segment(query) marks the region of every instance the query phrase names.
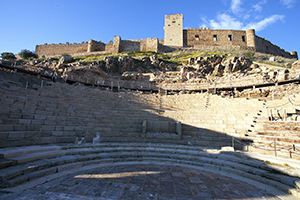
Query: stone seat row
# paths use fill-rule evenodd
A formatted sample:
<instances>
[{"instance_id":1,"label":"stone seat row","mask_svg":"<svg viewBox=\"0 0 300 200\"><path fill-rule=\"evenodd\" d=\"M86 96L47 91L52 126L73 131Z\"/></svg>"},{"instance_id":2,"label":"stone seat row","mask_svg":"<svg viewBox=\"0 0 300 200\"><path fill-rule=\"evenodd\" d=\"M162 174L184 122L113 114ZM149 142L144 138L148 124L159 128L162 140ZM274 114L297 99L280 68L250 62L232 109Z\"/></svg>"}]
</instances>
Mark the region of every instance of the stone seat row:
<instances>
[{"instance_id":1,"label":"stone seat row","mask_svg":"<svg viewBox=\"0 0 300 200\"><path fill-rule=\"evenodd\" d=\"M95 145L73 145L61 146L60 150L64 153L54 158L43 158L40 153L36 159L27 160L19 156L17 160L25 161L18 165L14 165L1 169L0 172L2 191L13 191L15 187L20 187L28 182L49 175L55 176L71 169L78 168L78 172L81 167L90 165L119 163L142 162L146 161L156 163L182 165L202 167L208 170L212 169L229 175L242 177L271 186L286 193L291 193L296 196L300 197L300 182L299 177L293 177L272 167L261 161L250 158L238 152L226 152L213 149L206 149L199 147L169 144L137 143L103 143ZM41 180L47 181L46 178Z\"/></svg>"}]
</instances>

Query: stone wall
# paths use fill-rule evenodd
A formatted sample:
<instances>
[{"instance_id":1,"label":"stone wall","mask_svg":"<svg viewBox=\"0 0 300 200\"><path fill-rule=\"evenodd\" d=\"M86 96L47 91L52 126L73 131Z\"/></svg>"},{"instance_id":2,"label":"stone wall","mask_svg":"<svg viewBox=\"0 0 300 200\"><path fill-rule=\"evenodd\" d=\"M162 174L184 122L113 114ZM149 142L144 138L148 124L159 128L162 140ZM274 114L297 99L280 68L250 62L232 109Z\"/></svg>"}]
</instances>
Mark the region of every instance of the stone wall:
<instances>
[{"instance_id":1,"label":"stone wall","mask_svg":"<svg viewBox=\"0 0 300 200\"><path fill-rule=\"evenodd\" d=\"M183 25L183 14L176 14L174 15L165 15L164 37L165 37L163 42L165 46L173 47L190 47L201 50L214 50L215 48L228 49L233 48L235 49L248 50L271 54L288 58L297 58L298 60L297 52L292 52L290 53L266 40L255 35L255 29L250 29L246 31L238 30L212 30L208 28L189 28L185 30L182 29ZM164 49L169 50L164 48L159 48L163 51Z\"/></svg>"},{"instance_id":2,"label":"stone wall","mask_svg":"<svg viewBox=\"0 0 300 200\"><path fill-rule=\"evenodd\" d=\"M88 47L87 52L103 51L105 51L105 44L103 42L99 41L100 42L91 39L88 44Z\"/></svg>"},{"instance_id":3,"label":"stone wall","mask_svg":"<svg viewBox=\"0 0 300 200\"><path fill-rule=\"evenodd\" d=\"M214 46L240 46L247 47L246 31L232 30L213 30L204 28L198 29L200 28L193 28L191 29L183 30L184 36L184 46L195 46L199 45Z\"/></svg>"},{"instance_id":4,"label":"stone wall","mask_svg":"<svg viewBox=\"0 0 300 200\"><path fill-rule=\"evenodd\" d=\"M158 38L137 39L135 40L122 40L120 36L115 36L113 41L111 41L107 44L100 41L96 41L91 39L89 42L84 42L80 44L75 44L77 43L71 44L68 43L64 44L55 44L47 45L49 44L39 45L36 46L36 53L40 56L44 55L47 56L52 56L59 55L65 53L73 55L75 54L82 53L100 52L116 54L117 53L127 51L153 51L157 52L159 48L159 42Z\"/></svg>"},{"instance_id":5,"label":"stone wall","mask_svg":"<svg viewBox=\"0 0 300 200\"><path fill-rule=\"evenodd\" d=\"M296 55L292 55L292 54L286 51L278 46L273 44L269 41L265 39L258 36L256 36L255 39L255 43L256 51L264 53L271 54L288 58L298 58L297 53Z\"/></svg>"},{"instance_id":6,"label":"stone wall","mask_svg":"<svg viewBox=\"0 0 300 200\"><path fill-rule=\"evenodd\" d=\"M146 39L126 40L121 40L120 43L120 47L119 52L132 51L153 51L157 52L158 50L158 38L148 38Z\"/></svg>"},{"instance_id":7,"label":"stone wall","mask_svg":"<svg viewBox=\"0 0 300 200\"><path fill-rule=\"evenodd\" d=\"M43 45L36 45L35 53L40 56L45 55L47 56L52 55L59 55L65 53L71 54L78 53L82 53L87 52L88 48L88 42L76 43L71 44L68 42L65 44L52 44L48 45L47 43Z\"/></svg>"}]
</instances>

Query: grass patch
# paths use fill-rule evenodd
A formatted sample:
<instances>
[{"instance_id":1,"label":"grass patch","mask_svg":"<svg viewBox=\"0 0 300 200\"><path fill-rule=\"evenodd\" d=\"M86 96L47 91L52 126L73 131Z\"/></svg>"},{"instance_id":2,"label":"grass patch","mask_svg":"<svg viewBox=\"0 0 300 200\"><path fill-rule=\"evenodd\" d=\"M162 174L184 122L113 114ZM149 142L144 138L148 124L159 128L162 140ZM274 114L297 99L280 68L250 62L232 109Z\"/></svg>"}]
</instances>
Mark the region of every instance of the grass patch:
<instances>
[{"instance_id":1,"label":"grass patch","mask_svg":"<svg viewBox=\"0 0 300 200\"><path fill-rule=\"evenodd\" d=\"M139 56L151 56L155 54L159 54L157 52L151 51L126 51L128 52L123 52L124 55L124 53L127 54L129 56L134 56L132 57Z\"/></svg>"}]
</instances>

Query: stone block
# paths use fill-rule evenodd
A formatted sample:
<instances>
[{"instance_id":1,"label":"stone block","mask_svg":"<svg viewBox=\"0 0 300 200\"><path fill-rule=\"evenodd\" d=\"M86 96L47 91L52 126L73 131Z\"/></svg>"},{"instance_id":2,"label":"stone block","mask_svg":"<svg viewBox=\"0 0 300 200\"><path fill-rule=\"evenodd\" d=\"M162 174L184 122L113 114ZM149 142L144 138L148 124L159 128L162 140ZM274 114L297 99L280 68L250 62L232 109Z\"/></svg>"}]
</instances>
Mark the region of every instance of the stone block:
<instances>
[{"instance_id":1,"label":"stone block","mask_svg":"<svg viewBox=\"0 0 300 200\"><path fill-rule=\"evenodd\" d=\"M0 128L0 130L3 131L13 131L14 129L14 125L7 125L3 124L3 126L1 123Z\"/></svg>"},{"instance_id":2,"label":"stone block","mask_svg":"<svg viewBox=\"0 0 300 200\"><path fill-rule=\"evenodd\" d=\"M161 122L159 121L153 121L152 124L153 128L153 132L161 132Z\"/></svg>"},{"instance_id":3,"label":"stone block","mask_svg":"<svg viewBox=\"0 0 300 200\"><path fill-rule=\"evenodd\" d=\"M64 126L63 130L66 131L73 131L74 130L74 126Z\"/></svg>"},{"instance_id":4,"label":"stone block","mask_svg":"<svg viewBox=\"0 0 300 200\"><path fill-rule=\"evenodd\" d=\"M8 117L9 118L16 119L20 119L22 116L22 114L18 113L10 113Z\"/></svg>"},{"instance_id":5,"label":"stone block","mask_svg":"<svg viewBox=\"0 0 300 200\"><path fill-rule=\"evenodd\" d=\"M22 114L22 119L34 119L34 114L31 114L26 113Z\"/></svg>"},{"instance_id":6,"label":"stone block","mask_svg":"<svg viewBox=\"0 0 300 200\"><path fill-rule=\"evenodd\" d=\"M41 177L48 175L53 174L57 172L57 168L55 167L51 167L53 168L49 168L42 170L41 170L28 174L29 180L31 180Z\"/></svg>"},{"instance_id":7,"label":"stone block","mask_svg":"<svg viewBox=\"0 0 300 200\"><path fill-rule=\"evenodd\" d=\"M30 125L31 124L31 120L29 119L19 119L19 124L22 125Z\"/></svg>"},{"instance_id":8,"label":"stone block","mask_svg":"<svg viewBox=\"0 0 300 200\"><path fill-rule=\"evenodd\" d=\"M77 167L81 167L83 165L82 162L78 162L76 163L72 163L59 166L55 167L57 168L57 172L60 172L66 170L73 169Z\"/></svg>"},{"instance_id":9,"label":"stone block","mask_svg":"<svg viewBox=\"0 0 300 200\"><path fill-rule=\"evenodd\" d=\"M27 126L21 125L15 125L14 127L14 131L26 131L27 130Z\"/></svg>"},{"instance_id":10,"label":"stone block","mask_svg":"<svg viewBox=\"0 0 300 200\"><path fill-rule=\"evenodd\" d=\"M45 115L36 115L35 114L34 119L40 120L44 120L48 117Z\"/></svg>"},{"instance_id":11,"label":"stone block","mask_svg":"<svg viewBox=\"0 0 300 200\"><path fill-rule=\"evenodd\" d=\"M176 123L169 122L171 123L169 123L169 128L168 132L171 133L176 133Z\"/></svg>"},{"instance_id":12,"label":"stone block","mask_svg":"<svg viewBox=\"0 0 300 200\"><path fill-rule=\"evenodd\" d=\"M44 125L44 122L46 121L42 120L33 119L32 121L31 119L31 125Z\"/></svg>"},{"instance_id":13,"label":"stone block","mask_svg":"<svg viewBox=\"0 0 300 200\"><path fill-rule=\"evenodd\" d=\"M19 122L19 120L17 119L3 119L3 124L9 125L12 124L18 124Z\"/></svg>"},{"instance_id":14,"label":"stone block","mask_svg":"<svg viewBox=\"0 0 300 200\"><path fill-rule=\"evenodd\" d=\"M74 143L76 138L73 136L69 137L56 137L56 143Z\"/></svg>"},{"instance_id":15,"label":"stone block","mask_svg":"<svg viewBox=\"0 0 300 200\"><path fill-rule=\"evenodd\" d=\"M11 139L23 139L25 135L25 133L23 132L9 132L8 135L8 137L6 138Z\"/></svg>"},{"instance_id":16,"label":"stone block","mask_svg":"<svg viewBox=\"0 0 300 200\"><path fill-rule=\"evenodd\" d=\"M0 139L7 139L8 137L8 133L6 132L0 132Z\"/></svg>"},{"instance_id":17,"label":"stone block","mask_svg":"<svg viewBox=\"0 0 300 200\"><path fill-rule=\"evenodd\" d=\"M8 181L8 185L9 187L13 187L19 185L28 181L29 179L28 175L22 175L24 176L19 176L14 179Z\"/></svg>"},{"instance_id":18,"label":"stone block","mask_svg":"<svg viewBox=\"0 0 300 200\"><path fill-rule=\"evenodd\" d=\"M176 132L178 135L182 135L182 129L181 122L177 122L176 125Z\"/></svg>"},{"instance_id":19,"label":"stone block","mask_svg":"<svg viewBox=\"0 0 300 200\"><path fill-rule=\"evenodd\" d=\"M169 130L170 122L165 121L161 121L163 122L160 122L160 131L158 132L162 132L165 133L169 132Z\"/></svg>"},{"instance_id":20,"label":"stone block","mask_svg":"<svg viewBox=\"0 0 300 200\"><path fill-rule=\"evenodd\" d=\"M52 131L52 136L63 136L64 134L64 132L62 131Z\"/></svg>"},{"instance_id":21,"label":"stone block","mask_svg":"<svg viewBox=\"0 0 300 200\"><path fill-rule=\"evenodd\" d=\"M53 125L60 124L63 122L59 121L45 120L44 123L46 125Z\"/></svg>"},{"instance_id":22,"label":"stone block","mask_svg":"<svg viewBox=\"0 0 300 200\"><path fill-rule=\"evenodd\" d=\"M55 131L63 131L64 127L65 126L55 126Z\"/></svg>"}]
</instances>

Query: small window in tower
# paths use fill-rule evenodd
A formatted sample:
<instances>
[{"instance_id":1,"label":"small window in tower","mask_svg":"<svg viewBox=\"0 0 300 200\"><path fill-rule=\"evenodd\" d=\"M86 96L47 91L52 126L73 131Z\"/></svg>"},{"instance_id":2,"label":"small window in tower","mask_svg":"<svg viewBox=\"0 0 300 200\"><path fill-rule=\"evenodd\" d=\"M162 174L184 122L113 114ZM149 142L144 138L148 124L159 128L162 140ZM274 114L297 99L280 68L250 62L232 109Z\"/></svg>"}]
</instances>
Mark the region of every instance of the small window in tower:
<instances>
[{"instance_id":1,"label":"small window in tower","mask_svg":"<svg viewBox=\"0 0 300 200\"><path fill-rule=\"evenodd\" d=\"M176 21L172 21L172 23L176 23Z\"/></svg>"},{"instance_id":2,"label":"small window in tower","mask_svg":"<svg viewBox=\"0 0 300 200\"><path fill-rule=\"evenodd\" d=\"M232 41L232 35L228 35L228 41Z\"/></svg>"},{"instance_id":3,"label":"small window in tower","mask_svg":"<svg viewBox=\"0 0 300 200\"><path fill-rule=\"evenodd\" d=\"M217 35L213 35L213 41L217 41Z\"/></svg>"},{"instance_id":4,"label":"small window in tower","mask_svg":"<svg viewBox=\"0 0 300 200\"><path fill-rule=\"evenodd\" d=\"M199 41L199 36L197 34L195 37L196 41Z\"/></svg>"},{"instance_id":5,"label":"small window in tower","mask_svg":"<svg viewBox=\"0 0 300 200\"><path fill-rule=\"evenodd\" d=\"M245 42L245 36L242 36L242 42Z\"/></svg>"},{"instance_id":6,"label":"small window in tower","mask_svg":"<svg viewBox=\"0 0 300 200\"><path fill-rule=\"evenodd\" d=\"M169 23L168 26L171 26Z\"/></svg>"}]
</instances>

